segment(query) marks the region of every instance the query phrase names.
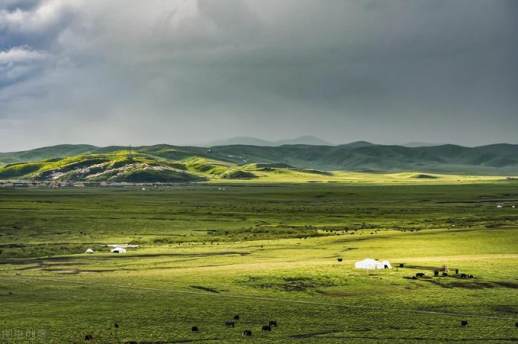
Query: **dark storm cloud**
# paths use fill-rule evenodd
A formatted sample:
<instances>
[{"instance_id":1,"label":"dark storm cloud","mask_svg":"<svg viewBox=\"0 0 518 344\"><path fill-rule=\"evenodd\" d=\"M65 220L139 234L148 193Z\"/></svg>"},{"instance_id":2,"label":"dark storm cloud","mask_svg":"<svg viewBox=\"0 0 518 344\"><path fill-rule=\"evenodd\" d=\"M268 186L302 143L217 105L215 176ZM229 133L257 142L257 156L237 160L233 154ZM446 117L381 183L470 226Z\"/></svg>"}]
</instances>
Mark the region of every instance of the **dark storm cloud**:
<instances>
[{"instance_id":1,"label":"dark storm cloud","mask_svg":"<svg viewBox=\"0 0 518 344\"><path fill-rule=\"evenodd\" d=\"M17 9L24 10L28 10L34 8L39 2L39 0L3 0L0 4L0 10L4 10L13 11Z\"/></svg>"},{"instance_id":2,"label":"dark storm cloud","mask_svg":"<svg viewBox=\"0 0 518 344\"><path fill-rule=\"evenodd\" d=\"M400 143L410 141L451 142L465 144L514 141L518 127L518 57L518 7L515 1L458 0L326 1L295 0L273 1L193 0L130 2L120 0L104 1L66 0L9 1L0 10L0 126L0 150L63 142L87 142L96 144L131 143L198 143L231 136L256 136L272 139L311 134L339 143L361 139L384 143Z\"/></svg>"}]
</instances>

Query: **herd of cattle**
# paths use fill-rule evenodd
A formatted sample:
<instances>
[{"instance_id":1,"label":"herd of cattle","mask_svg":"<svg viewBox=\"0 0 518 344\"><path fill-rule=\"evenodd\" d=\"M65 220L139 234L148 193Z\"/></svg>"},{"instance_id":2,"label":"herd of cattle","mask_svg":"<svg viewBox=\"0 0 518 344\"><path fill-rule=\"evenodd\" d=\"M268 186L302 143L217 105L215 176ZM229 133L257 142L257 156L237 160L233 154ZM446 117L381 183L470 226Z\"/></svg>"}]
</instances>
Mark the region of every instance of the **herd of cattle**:
<instances>
[{"instance_id":1,"label":"herd of cattle","mask_svg":"<svg viewBox=\"0 0 518 344\"><path fill-rule=\"evenodd\" d=\"M275 320L270 320L267 324L263 325L261 329L263 331L272 331L273 327L277 327L277 321ZM233 318L232 320L226 320L224 323L226 327L229 327L234 328L236 324L236 322L240 320L240 317L237 313ZM242 337L247 337L252 336L252 330L248 329L245 329L242 333ZM193 331L191 332L199 332L200 330L197 326L193 326L191 330Z\"/></svg>"},{"instance_id":2,"label":"herd of cattle","mask_svg":"<svg viewBox=\"0 0 518 344\"><path fill-rule=\"evenodd\" d=\"M272 331L273 328L278 326L277 321L275 320L270 320L267 324L263 325L261 331ZM224 323L226 327L235 328L236 322L240 320L240 315L235 315L232 320L226 320ZM242 333L242 337L248 337L252 336L252 330L246 328ZM460 327L467 327L469 323L468 320L460 320ZM94 340L93 335L87 334L84 339L88 342ZM192 326L191 330L196 333L201 331L198 326ZM137 341L128 341L124 344L137 344ZM119 324L115 322L114 326L116 329L119 328ZM518 322L516 322L514 327L518 328Z\"/></svg>"}]
</instances>

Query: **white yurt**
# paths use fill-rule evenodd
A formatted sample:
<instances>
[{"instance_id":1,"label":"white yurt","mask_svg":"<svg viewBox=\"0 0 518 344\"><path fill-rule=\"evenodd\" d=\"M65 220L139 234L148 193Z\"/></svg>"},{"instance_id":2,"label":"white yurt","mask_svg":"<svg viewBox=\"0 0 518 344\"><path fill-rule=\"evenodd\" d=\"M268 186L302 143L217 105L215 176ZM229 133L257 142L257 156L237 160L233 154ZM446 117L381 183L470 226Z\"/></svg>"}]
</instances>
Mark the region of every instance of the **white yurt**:
<instances>
[{"instance_id":1,"label":"white yurt","mask_svg":"<svg viewBox=\"0 0 518 344\"><path fill-rule=\"evenodd\" d=\"M111 249L111 253L126 253L126 249L123 247L118 246L116 247L115 247Z\"/></svg>"},{"instance_id":2,"label":"white yurt","mask_svg":"<svg viewBox=\"0 0 518 344\"><path fill-rule=\"evenodd\" d=\"M390 262L386 260L382 261L377 260L370 258L366 258L366 259L359 261L355 263L355 269L366 269L370 270L379 269L389 269L392 267L391 266Z\"/></svg>"},{"instance_id":3,"label":"white yurt","mask_svg":"<svg viewBox=\"0 0 518 344\"><path fill-rule=\"evenodd\" d=\"M89 248L84 252L87 254L93 254L94 252L94 250L90 248Z\"/></svg>"}]
</instances>

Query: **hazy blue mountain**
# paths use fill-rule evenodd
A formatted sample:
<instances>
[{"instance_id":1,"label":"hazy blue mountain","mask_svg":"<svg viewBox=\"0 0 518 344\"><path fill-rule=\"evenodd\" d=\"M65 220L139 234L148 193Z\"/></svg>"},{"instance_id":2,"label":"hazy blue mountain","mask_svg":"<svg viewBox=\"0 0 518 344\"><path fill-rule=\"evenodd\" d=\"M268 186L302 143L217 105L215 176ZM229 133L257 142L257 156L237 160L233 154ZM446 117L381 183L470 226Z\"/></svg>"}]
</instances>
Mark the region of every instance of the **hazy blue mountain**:
<instances>
[{"instance_id":1,"label":"hazy blue mountain","mask_svg":"<svg viewBox=\"0 0 518 344\"><path fill-rule=\"evenodd\" d=\"M277 146L289 144L321 145L333 145L328 142L317 137L313 136L306 135L291 139L287 139L271 141L253 137L236 137L228 139L214 141L205 145L208 146L214 146L237 145L267 146Z\"/></svg>"},{"instance_id":2,"label":"hazy blue mountain","mask_svg":"<svg viewBox=\"0 0 518 344\"><path fill-rule=\"evenodd\" d=\"M275 141L276 145L291 145L295 144L314 145L324 145L329 146L333 144L314 136L306 135L307 136L302 136L292 139L288 139Z\"/></svg>"},{"instance_id":3,"label":"hazy blue mountain","mask_svg":"<svg viewBox=\"0 0 518 344\"><path fill-rule=\"evenodd\" d=\"M214 146L235 145L243 145L266 146L276 146L275 142L257 138L253 137L248 137L242 136L244 137L235 137L227 139L218 140L207 143L206 146Z\"/></svg>"}]
</instances>

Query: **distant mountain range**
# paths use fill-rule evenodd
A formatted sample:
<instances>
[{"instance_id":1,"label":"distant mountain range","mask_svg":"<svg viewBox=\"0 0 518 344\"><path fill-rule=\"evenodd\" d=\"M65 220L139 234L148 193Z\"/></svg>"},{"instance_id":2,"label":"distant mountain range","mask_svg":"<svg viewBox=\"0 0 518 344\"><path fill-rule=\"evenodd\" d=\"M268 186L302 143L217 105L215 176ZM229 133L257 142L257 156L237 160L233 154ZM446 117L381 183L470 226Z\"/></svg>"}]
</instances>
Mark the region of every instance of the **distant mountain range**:
<instances>
[{"instance_id":1,"label":"distant mountain range","mask_svg":"<svg viewBox=\"0 0 518 344\"><path fill-rule=\"evenodd\" d=\"M205 145L207 146L214 146L237 145L267 146L277 146L293 144L318 145L332 145L331 143L314 136L305 135L307 136L301 136L296 138L272 141L257 138L253 137L237 137L216 141L211 142Z\"/></svg>"},{"instance_id":2,"label":"distant mountain range","mask_svg":"<svg viewBox=\"0 0 518 344\"><path fill-rule=\"evenodd\" d=\"M412 147L429 147L434 146L445 145L445 143L439 143L421 142L409 142L404 144L401 146Z\"/></svg>"},{"instance_id":3,"label":"distant mountain range","mask_svg":"<svg viewBox=\"0 0 518 344\"><path fill-rule=\"evenodd\" d=\"M363 141L334 146L325 145L289 144L277 146L266 146L235 144L207 147L160 145L134 147L132 148L121 146L99 147L88 145L61 145L11 153L0 153L0 179L51 179L131 181L190 181L201 180L215 176L223 178L254 178L254 171L271 171L278 169L302 170L312 174L318 171L349 171L382 172L412 171L440 173L491 175L518 175L518 145L506 144L498 144L476 147L466 147L455 145L449 145L410 147L394 145L378 145Z\"/></svg>"},{"instance_id":4,"label":"distant mountain range","mask_svg":"<svg viewBox=\"0 0 518 344\"><path fill-rule=\"evenodd\" d=\"M214 146L237 145L267 146L277 146L294 144L315 145L323 145L332 146L334 144L314 136L306 135L291 139L277 140L267 140L254 137L245 136L235 137L227 139L212 141L205 144L201 144L201 146ZM419 142L410 142L402 144L402 146L409 147L426 147L444 145L443 143Z\"/></svg>"}]
</instances>

